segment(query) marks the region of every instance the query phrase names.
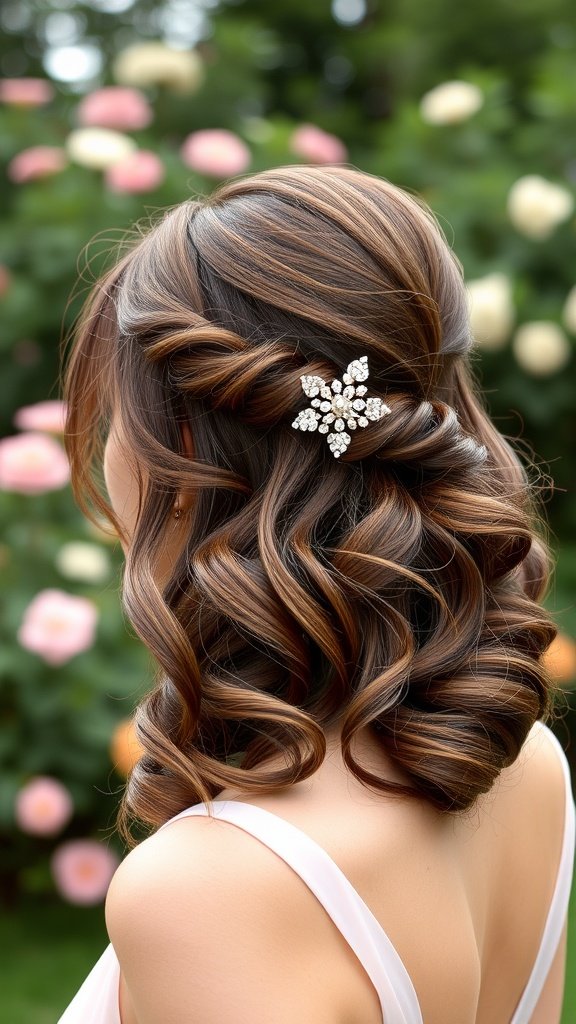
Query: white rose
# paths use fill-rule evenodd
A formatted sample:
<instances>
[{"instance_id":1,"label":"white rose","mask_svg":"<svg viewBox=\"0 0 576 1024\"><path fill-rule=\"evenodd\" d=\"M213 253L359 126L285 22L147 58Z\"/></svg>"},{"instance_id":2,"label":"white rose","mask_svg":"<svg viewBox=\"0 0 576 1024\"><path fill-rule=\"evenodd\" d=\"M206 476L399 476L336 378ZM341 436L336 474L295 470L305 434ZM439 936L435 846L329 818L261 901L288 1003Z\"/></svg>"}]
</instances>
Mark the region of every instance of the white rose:
<instances>
[{"instance_id":1,"label":"white rose","mask_svg":"<svg viewBox=\"0 0 576 1024\"><path fill-rule=\"evenodd\" d=\"M555 373L564 367L569 361L571 354L570 344L562 329L555 323L551 321L534 321L523 325L516 331L512 344L512 348L517 361L522 368L534 376L547 376Z\"/></svg>"},{"instance_id":2,"label":"white rose","mask_svg":"<svg viewBox=\"0 0 576 1024\"><path fill-rule=\"evenodd\" d=\"M96 545L88 542L77 541L64 544L57 553L55 561L56 566L61 575L67 578L92 583L97 583L109 578L111 570L111 564L107 552Z\"/></svg>"},{"instance_id":3,"label":"white rose","mask_svg":"<svg viewBox=\"0 0 576 1024\"><path fill-rule=\"evenodd\" d=\"M572 194L564 187L552 183L538 175L527 175L517 180L508 193L507 208L510 220L520 233L537 240L548 238L559 224L567 219L573 211L574 201Z\"/></svg>"},{"instance_id":4,"label":"white rose","mask_svg":"<svg viewBox=\"0 0 576 1024\"><path fill-rule=\"evenodd\" d=\"M113 76L118 83L131 86L144 87L151 85L165 85L174 92L187 93L195 92L202 83L204 76L202 60L195 51L175 49L161 42L150 42L133 44L120 52L113 63Z\"/></svg>"},{"instance_id":5,"label":"white rose","mask_svg":"<svg viewBox=\"0 0 576 1024\"><path fill-rule=\"evenodd\" d=\"M82 166L98 170L104 170L126 158L137 149L137 144L133 139L120 132L106 128L91 127L75 129L69 134L66 140L65 145L71 159Z\"/></svg>"},{"instance_id":6,"label":"white rose","mask_svg":"<svg viewBox=\"0 0 576 1024\"><path fill-rule=\"evenodd\" d=\"M568 294L563 307L562 315L563 321L566 327L571 333L576 334L576 285L574 285Z\"/></svg>"},{"instance_id":7,"label":"white rose","mask_svg":"<svg viewBox=\"0 0 576 1024\"><path fill-rule=\"evenodd\" d=\"M480 347L489 350L496 350L502 348L509 337L515 318L515 312L512 300L512 289L510 279L504 273L493 273L467 283L470 308L470 321L472 332Z\"/></svg>"},{"instance_id":8,"label":"white rose","mask_svg":"<svg viewBox=\"0 0 576 1024\"><path fill-rule=\"evenodd\" d=\"M478 86L465 81L455 80L442 83L426 93L420 100L420 112L423 120L431 124L449 124L461 122L469 118L483 105L484 95Z\"/></svg>"}]
</instances>

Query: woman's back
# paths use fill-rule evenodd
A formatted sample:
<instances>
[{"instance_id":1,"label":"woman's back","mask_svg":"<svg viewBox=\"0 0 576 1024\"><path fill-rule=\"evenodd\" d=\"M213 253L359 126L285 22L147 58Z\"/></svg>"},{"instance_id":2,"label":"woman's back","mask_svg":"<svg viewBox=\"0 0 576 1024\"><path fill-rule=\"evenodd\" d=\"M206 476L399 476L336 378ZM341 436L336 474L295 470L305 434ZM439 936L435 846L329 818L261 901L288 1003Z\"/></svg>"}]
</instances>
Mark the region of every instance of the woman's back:
<instances>
[{"instance_id":1,"label":"woman's back","mask_svg":"<svg viewBox=\"0 0 576 1024\"><path fill-rule=\"evenodd\" d=\"M239 865L245 855L255 873L274 871L278 890L290 906L300 935L313 935L317 961L302 975L300 1001L311 1007L310 1020L352 1024L391 1024L395 1019L418 1024L418 1006L424 1024L553 1024L559 1020L563 986L563 960L537 1011L532 1011L557 943L560 919L563 923L570 882L564 874L563 889L551 915L551 905L559 873L561 853L571 862L574 848L574 814L566 817L566 765L550 732L536 724L514 766L504 770L490 794L480 798L474 811L458 818L440 814L424 803L389 801L358 786L335 757L329 757L317 775L283 794L241 799L301 829L304 848L296 852L293 872L254 839L261 824L231 813L252 836L221 822L214 838ZM407 1016L387 1016L386 1005L367 975L369 951L363 965L344 937L349 926L342 892L344 930L340 930L301 880L309 873L311 888L318 884L322 863L306 859L306 835L325 851L353 886L391 942L393 950L381 952L394 979L396 953L409 976L397 982L406 987ZM158 832L149 842L154 843L156 863L169 865L175 852L193 851L195 838L186 810L179 825ZM291 837L283 838L281 821L264 822L262 838L283 855ZM127 991L121 983L122 1024L136 1024ZM338 917L338 879L329 878L325 887ZM536 966L531 988L520 1008L518 1003ZM221 791L217 802L235 800L232 791ZM287 949L300 940L286 931ZM410 981L416 993L415 1007L410 1006ZM547 941L542 945L544 927L549 917Z\"/></svg>"}]
</instances>

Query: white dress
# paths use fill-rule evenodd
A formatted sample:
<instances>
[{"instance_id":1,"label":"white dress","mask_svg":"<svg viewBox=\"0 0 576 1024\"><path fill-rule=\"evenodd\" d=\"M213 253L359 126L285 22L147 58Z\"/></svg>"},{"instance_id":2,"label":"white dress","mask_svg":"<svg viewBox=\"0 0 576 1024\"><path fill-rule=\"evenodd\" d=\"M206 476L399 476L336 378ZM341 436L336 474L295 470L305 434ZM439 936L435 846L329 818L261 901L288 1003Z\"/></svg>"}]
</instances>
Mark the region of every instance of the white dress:
<instances>
[{"instance_id":1,"label":"white dress","mask_svg":"<svg viewBox=\"0 0 576 1024\"><path fill-rule=\"evenodd\" d=\"M241 827L275 852L296 871L324 907L366 970L379 996L385 1024L424 1024L415 989L405 966L381 925L344 874L322 847L301 830L276 814L253 805L231 800L213 800L215 816ZM531 974L509 1024L528 1024L545 982L559 942L568 907L573 876L576 833L576 811L568 761L562 747L552 731L541 722L537 722L552 738L562 762L566 786L565 822L562 851L556 883L539 949ZM60 1018L57 1024L121 1024L118 995L120 968L113 946L109 944ZM163 824L161 828L182 817L207 814L206 806L201 803L187 808Z\"/></svg>"}]
</instances>

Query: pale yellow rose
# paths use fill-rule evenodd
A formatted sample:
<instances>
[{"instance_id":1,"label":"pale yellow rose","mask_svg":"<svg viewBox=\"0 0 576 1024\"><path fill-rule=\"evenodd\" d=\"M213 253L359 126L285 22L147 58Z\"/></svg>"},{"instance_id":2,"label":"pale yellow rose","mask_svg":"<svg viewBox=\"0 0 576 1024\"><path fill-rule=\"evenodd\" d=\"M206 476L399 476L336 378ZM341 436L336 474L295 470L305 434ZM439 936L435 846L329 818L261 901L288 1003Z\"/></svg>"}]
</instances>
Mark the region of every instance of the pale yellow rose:
<instances>
[{"instance_id":1,"label":"pale yellow rose","mask_svg":"<svg viewBox=\"0 0 576 1024\"><path fill-rule=\"evenodd\" d=\"M142 87L153 85L163 85L174 92L186 94L196 92L204 80L204 68L202 60L196 51L176 49L160 41L134 43L120 52L114 61L112 68L113 76L118 83L129 86Z\"/></svg>"},{"instance_id":2,"label":"pale yellow rose","mask_svg":"<svg viewBox=\"0 0 576 1024\"><path fill-rule=\"evenodd\" d=\"M111 129L94 127L74 129L68 136L65 143L66 149L70 157L75 163L88 168L99 170L104 170L125 159L137 149L137 144L133 139L122 133Z\"/></svg>"},{"instance_id":3,"label":"pale yellow rose","mask_svg":"<svg viewBox=\"0 0 576 1024\"><path fill-rule=\"evenodd\" d=\"M560 327L552 321L533 321L520 326L515 334L512 344L513 353L520 366L533 376L542 377L552 375L566 366L570 359L571 351L569 341Z\"/></svg>"},{"instance_id":4,"label":"pale yellow rose","mask_svg":"<svg viewBox=\"0 0 576 1024\"><path fill-rule=\"evenodd\" d=\"M509 337L515 318L515 313L512 297L512 287L509 278L503 273L496 272L466 283L470 307L470 322L473 335L480 347L489 350L497 350L502 348Z\"/></svg>"},{"instance_id":5,"label":"pale yellow rose","mask_svg":"<svg viewBox=\"0 0 576 1024\"><path fill-rule=\"evenodd\" d=\"M420 100L420 112L423 119L427 123L440 125L458 123L466 120L480 109L484 101L484 96L480 88L472 83L460 80L452 80L443 83L430 90Z\"/></svg>"},{"instance_id":6,"label":"pale yellow rose","mask_svg":"<svg viewBox=\"0 0 576 1024\"><path fill-rule=\"evenodd\" d=\"M510 190L507 201L507 210L511 221L518 231L530 238L540 240L550 237L557 227L570 216L574 208L574 200L572 194L564 187L553 183L538 175L527 175L517 180Z\"/></svg>"}]
</instances>

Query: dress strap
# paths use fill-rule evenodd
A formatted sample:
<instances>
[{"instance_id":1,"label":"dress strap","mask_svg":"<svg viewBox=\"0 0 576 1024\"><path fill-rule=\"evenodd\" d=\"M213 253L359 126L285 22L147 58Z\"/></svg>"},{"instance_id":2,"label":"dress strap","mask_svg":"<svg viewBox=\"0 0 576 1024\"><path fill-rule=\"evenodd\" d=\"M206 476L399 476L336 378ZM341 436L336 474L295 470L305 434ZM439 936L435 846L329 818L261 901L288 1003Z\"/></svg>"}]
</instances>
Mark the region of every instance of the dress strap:
<instances>
[{"instance_id":1,"label":"dress strap","mask_svg":"<svg viewBox=\"0 0 576 1024\"><path fill-rule=\"evenodd\" d=\"M565 809L563 843L556 883L538 953L530 977L515 1011L511 1024L529 1024L555 956L567 913L574 871L574 859L576 840L576 807L572 790L570 767L565 753L557 737L545 723L538 721L537 725L546 730L557 750L562 766L565 782Z\"/></svg>"},{"instance_id":2,"label":"dress strap","mask_svg":"<svg viewBox=\"0 0 576 1024\"><path fill-rule=\"evenodd\" d=\"M336 863L319 844L299 828L274 813L254 805L234 800L213 800L210 806L214 808L214 817L230 822L252 835L278 855L298 874L320 902L363 966L377 991L386 1024L423 1024L423 1019L414 987L406 968L391 941L374 915ZM193 815L209 815L206 806L201 803L184 810L165 823L162 828L178 818Z\"/></svg>"}]
</instances>

